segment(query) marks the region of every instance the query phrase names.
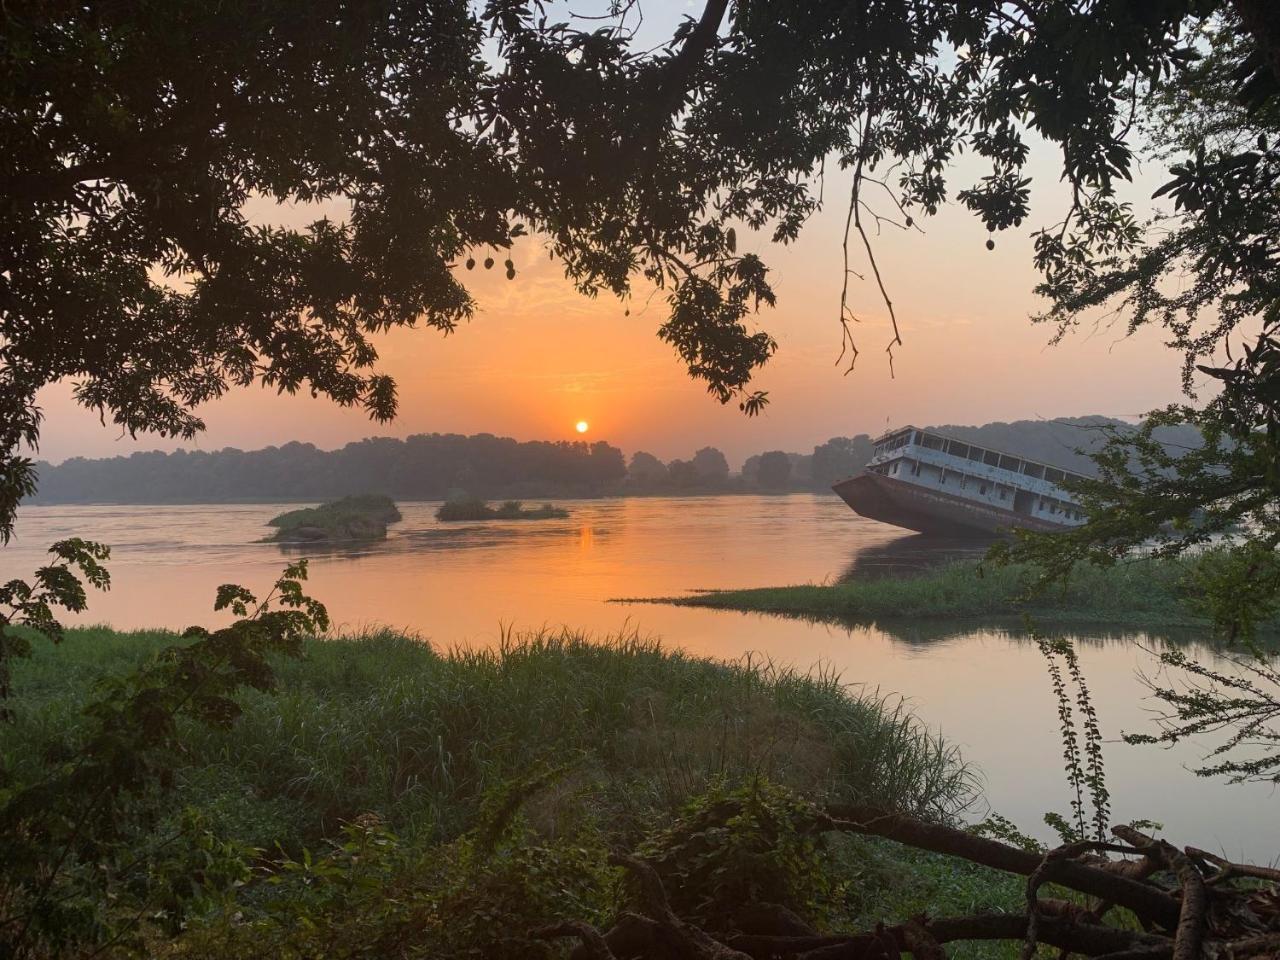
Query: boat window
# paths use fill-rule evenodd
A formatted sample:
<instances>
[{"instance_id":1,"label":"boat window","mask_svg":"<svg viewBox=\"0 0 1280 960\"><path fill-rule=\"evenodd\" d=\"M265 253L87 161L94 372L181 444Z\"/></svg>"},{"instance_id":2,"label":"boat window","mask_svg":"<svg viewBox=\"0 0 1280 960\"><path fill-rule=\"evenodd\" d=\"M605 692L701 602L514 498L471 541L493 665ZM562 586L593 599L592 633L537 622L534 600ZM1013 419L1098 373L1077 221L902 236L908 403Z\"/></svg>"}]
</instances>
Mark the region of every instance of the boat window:
<instances>
[{"instance_id":1,"label":"boat window","mask_svg":"<svg viewBox=\"0 0 1280 960\"><path fill-rule=\"evenodd\" d=\"M957 441L949 441L947 448L948 453L961 458L967 458L969 449L967 444L961 443Z\"/></svg>"},{"instance_id":2,"label":"boat window","mask_svg":"<svg viewBox=\"0 0 1280 960\"><path fill-rule=\"evenodd\" d=\"M980 486L980 495L986 495L987 493L988 487L986 483L982 483Z\"/></svg>"},{"instance_id":3,"label":"boat window","mask_svg":"<svg viewBox=\"0 0 1280 960\"><path fill-rule=\"evenodd\" d=\"M1063 482L1065 478L1064 472L1060 470L1052 468L1046 468L1045 473L1045 478L1049 483L1059 484Z\"/></svg>"},{"instance_id":4,"label":"boat window","mask_svg":"<svg viewBox=\"0 0 1280 960\"><path fill-rule=\"evenodd\" d=\"M1046 503L1044 499L1040 499L1038 507L1038 511L1044 511L1046 508Z\"/></svg>"},{"instance_id":5,"label":"boat window","mask_svg":"<svg viewBox=\"0 0 1280 960\"><path fill-rule=\"evenodd\" d=\"M1018 473L1020 465L1020 461L1014 457L1003 455L999 459L999 468Z\"/></svg>"},{"instance_id":6,"label":"boat window","mask_svg":"<svg viewBox=\"0 0 1280 960\"><path fill-rule=\"evenodd\" d=\"M883 439L875 448L877 453L888 453L905 445L911 442L915 432L907 429L894 434L892 434Z\"/></svg>"},{"instance_id":7,"label":"boat window","mask_svg":"<svg viewBox=\"0 0 1280 960\"><path fill-rule=\"evenodd\" d=\"M999 499L1003 500L1007 499L1007 489L1002 487L997 487Z\"/></svg>"},{"instance_id":8,"label":"boat window","mask_svg":"<svg viewBox=\"0 0 1280 960\"><path fill-rule=\"evenodd\" d=\"M1024 465L1024 474L1035 479L1044 479L1044 469L1043 465L1026 462Z\"/></svg>"},{"instance_id":9,"label":"boat window","mask_svg":"<svg viewBox=\"0 0 1280 960\"><path fill-rule=\"evenodd\" d=\"M986 452L981 448L974 446L970 446L968 451L967 458L972 461L981 462L983 461Z\"/></svg>"},{"instance_id":10,"label":"boat window","mask_svg":"<svg viewBox=\"0 0 1280 960\"><path fill-rule=\"evenodd\" d=\"M943 450L945 446L945 441L940 437L926 433L922 435L921 444L927 448L937 450Z\"/></svg>"},{"instance_id":11,"label":"boat window","mask_svg":"<svg viewBox=\"0 0 1280 960\"><path fill-rule=\"evenodd\" d=\"M987 466L997 467L999 466L1000 456L996 452L990 451L984 451L983 461Z\"/></svg>"},{"instance_id":12,"label":"boat window","mask_svg":"<svg viewBox=\"0 0 1280 960\"><path fill-rule=\"evenodd\" d=\"M917 477L920 473L920 463L917 461L912 461L912 475Z\"/></svg>"},{"instance_id":13,"label":"boat window","mask_svg":"<svg viewBox=\"0 0 1280 960\"><path fill-rule=\"evenodd\" d=\"M1058 512L1058 507L1056 501L1050 501L1050 514L1056 515Z\"/></svg>"}]
</instances>

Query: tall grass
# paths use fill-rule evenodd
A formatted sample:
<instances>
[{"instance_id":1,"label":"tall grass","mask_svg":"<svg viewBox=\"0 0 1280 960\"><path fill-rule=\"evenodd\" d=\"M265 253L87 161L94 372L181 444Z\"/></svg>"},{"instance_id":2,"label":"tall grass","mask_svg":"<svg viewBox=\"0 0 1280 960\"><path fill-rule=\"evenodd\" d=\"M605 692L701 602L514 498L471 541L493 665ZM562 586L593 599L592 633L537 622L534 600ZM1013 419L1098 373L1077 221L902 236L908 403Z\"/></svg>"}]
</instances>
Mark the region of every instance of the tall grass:
<instances>
[{"instance_id":1,"label":"tall grass","mask_svg":"<svg viewBox=\"0 0 1280 960\"><path fill-rule=\"evenodd\" d=\"M973 780L953 749L911 717L901 704L854 692L832 673L803 674L757 658L725 663L690 656L633 633L596 640L568 631L505 636L499 648L438 651L412 637L388 633L311 641L303 659L279 661L277 690L242 697L243 715L230 732L194 726L187 731L174 806L195 805L226 833L263 846L295 846L334 832L340 822L374 811L408 835L448 838L469 827L486 792L540 764L568 764L570 773L534 812L550 830L568 808L588 808L623 834L657 809L673 809L716 777L761 773L817 798L878 803L935 816L956 812L972 798ZM15 679L17 724L0 730L0 748L20 766L37 763L44 743L73 734L95 680L140 662L177 637L159 632L122 634L99 628L72 630L63 644L19 665Z\"/></svg>"},{"instance_id":2,"label":"tall grass","mask_svg":"<svg viewBox=\"0 0 1280 960\"><path fill-rule=\"evenodd\" d=\"M1037 571L1024 565L997 566L969 561L953 563L914 577L706 592L644 601L769 613L847 624L903 618L1007 618L1030 614L1042 620L1063 623L1132 624L1148 627L1204 626L1208 621L1195 615L1184 603L1192 586L1188 575L1195 559L1147 559L1108 568L1080 567L1067 582L1034 594L1030 592Z\"/></svg>"}]
</instances>

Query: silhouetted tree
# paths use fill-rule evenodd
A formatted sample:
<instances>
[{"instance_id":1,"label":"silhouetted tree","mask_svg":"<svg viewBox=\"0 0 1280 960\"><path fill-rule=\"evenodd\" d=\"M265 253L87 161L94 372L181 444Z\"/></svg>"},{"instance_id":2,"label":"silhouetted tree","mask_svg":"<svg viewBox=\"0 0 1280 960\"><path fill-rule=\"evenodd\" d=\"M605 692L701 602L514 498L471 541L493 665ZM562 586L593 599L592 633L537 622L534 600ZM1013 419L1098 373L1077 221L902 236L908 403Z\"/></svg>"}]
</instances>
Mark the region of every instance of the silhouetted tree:
<instances>
[{"instance_id":1,"label":"silhouetted tree","mask_svg":"<svg viewBox=\"0 0 1280 960\"><path fill-rule=\"evenodd\" d=\"M643 486L654 486L662 483L668 479L668 471L667 466L655 456L645 451L638 451L632 456L628 469L628 476L635 484Z\"/></svg>"},{"instance_id":2,"label":"silhouetted tree","mask_svg":"<svg viewBox=\"0 0 1280 960\"><path fill-rule=\"evenodd\" d=\"M599 488L612 487L627 476L626 462L622 451L602 441L593 442L590 448L589 475L590 481Z\"/></svg>"},{"instance_id":3,"label":"silhouetted tree","mask_svg":"<svg viewBox=\"0 0 1280 960\"><path fill-rule=\"evenodd\" d=\"M670 481L676 488L685 489L697 486L699 479L696 469L691 462L675 459L666 464Z\"/></svg>"},{"instance_id":4,"label":"silhouetted tree","mask_svg":"<svg viewBox=\"0 0 1280 960\"><path fill-rule=\"evenodd\" d=\"M775 299L765 264L737 240L743 224L788 242L821 204L820 173L833 160L850 172L849 227L880 280L864 221L908 227L953 195L993 231L1020 226L1028 213L1027 129L1062 147L1062 171L1074 199L1062 225L1036 233L1036 262L1055 289L1070 290L1082 262L1129 248L1136 233L1112 186L1129 175L1132 90L1144 83L1175 82L1187 61L1193 18L1233 8L1226 0L1099 5L1091 0L853 3L842 0L710 0L665 43L644 49L620 19L636 15L638 3L614 4L614 20L545 18L534 1L385 0L353 10L344 4L171 1L163 4L6 4L0 7L0 437L0 537L34 478L20 447L39 441L38 389L71 377L79 401L127 430L190 437L204 427L193 409L239 383L318 392L384 420L396 411L395 383L377 371L373 334L415 322L447 332L474 313L462 278L478 253L487 266L523 234L539 234L579 290L628 296L634 277L665 289L668 312L658 334L717 399L756 413L768 399L750 383L777 345L749 316ZM250 224L244 205L257 195L285 202L338 199L351 205L350 218L291 229ZM1234 0L1259 58L1251 73L1274 84L1276 36L1262 0ZM987 166L974 185L957 190L945 180L951 158L963 155ZM853 316L842 295L841 323Z\"/></svg>"},{"instance_id":5,"label":"silhouetted tree","mask_svg":"<svg viewBox=\"0 0 1280 960\"><path fill-rule=\"evenodd\" d=\"M728 480L729 466L727 460L721 451L712 447L704 447L696 452L693 458L692 465L701 483L708 485L721 485Z\"/></svg>"},{"instance_id":6,"label":"silhouetted tree","mask_svg":"<svg viewBox=\"0 0 1280 960\"><path fill-rule=\"evenodd\" d=\"M756 476L759 486L764 489L779 490L787 487L791 479L792 467L791 460L787 453L780 451L771 451L761 454Z\"/></svg>"},{"instance_id":7,"label":"silhouetted tree","mask_svg":"<svg viewBox=\"0 0 1280 960\"><path fill-rule=\"evenodd\" d=\"M865 434L860 434L853 438L835 437L814 448L812 456L812 481L815 487L828 488L836 482L860 472L872 455L873 449L871 438Z\"/></svg>"}]
</instances>

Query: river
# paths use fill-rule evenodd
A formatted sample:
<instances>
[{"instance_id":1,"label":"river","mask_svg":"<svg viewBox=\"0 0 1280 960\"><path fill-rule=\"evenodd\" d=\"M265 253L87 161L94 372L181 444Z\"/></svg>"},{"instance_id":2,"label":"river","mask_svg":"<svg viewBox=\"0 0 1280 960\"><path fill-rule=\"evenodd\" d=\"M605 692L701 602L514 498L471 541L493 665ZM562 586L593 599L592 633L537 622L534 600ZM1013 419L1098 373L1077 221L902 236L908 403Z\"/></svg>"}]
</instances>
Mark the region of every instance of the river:
<instances>
[{"instance_id":1,"label":"river","mask_svg":"<svg viewBox=\"0 0 1280 960\"><path fill-rule=\"evenodd\" d=\"M959 623L841 627L759 615L660 605L610 603L613 598L671 596L691 590L788 584L888 575L974 552L971 546L914 535L855 516L834 496L786 495L564 501L570 520L440 524L431 503L400 504L405 520L393 526L387 542L354 549L301 552L262 542L266 520L287 507L279 504L164 506L53 506L20 508L15 540L0 552L0 581L30 574L54 539L78 535L111 544L112 590L91 596L86 622L132 628L217 623L211 605L217 585L232 582L263 592L290 557L311 556L311 588L343 631L386 626L415 632L438 646L495 644L503 631L566 625L600 635L634 629L695 653L726 659L758 654L805 669L818 665L837 670L847 682L906 698L917 717L952 741L981 773L985 803L1029 832L1046 837L1042 813L1069 809L1057 717L1043 658L1034 644L1019 633ZM1138 817L1159 821L1174 840L1257 860L1280 856L1280 796L1266 785L1225 786L1189 772L1206 745L1186 744L1172 750L1125 745L1120 732L1151 731L1154 708L1138 677L1164 639L1131 633L1075 637L1101 720L1115 823ZM1190 652L1212 664L1214 652L1191 641Z\"/></svg>"}]
</instances>

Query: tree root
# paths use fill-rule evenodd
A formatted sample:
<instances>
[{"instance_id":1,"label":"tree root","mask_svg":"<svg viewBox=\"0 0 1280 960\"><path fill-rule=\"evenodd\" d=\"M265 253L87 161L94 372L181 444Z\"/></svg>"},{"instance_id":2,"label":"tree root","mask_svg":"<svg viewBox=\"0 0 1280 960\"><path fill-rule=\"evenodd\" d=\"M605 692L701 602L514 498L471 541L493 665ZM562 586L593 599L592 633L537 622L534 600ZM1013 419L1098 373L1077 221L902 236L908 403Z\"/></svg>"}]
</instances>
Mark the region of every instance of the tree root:
<instances>
[{"instance_id":1,"label":"tree root","mask_svg":"<svg viewBox=\"0 0 1280 960\"><path fill-rule=\"evenodd\" d=\"M775 904L749 903L734 913L735 931L714 935L674 914L656 869L641 859L621 854L610 858L636 881L635 913L622 913L612 929L602 934L587 924L568 922L539 930L537 937L574 937L581 942L572 954L576 960L896 960L905 952L917 960L945 960L944 944L959 941L1022 941L1024 956L1033 956L1038 945L1097 960L1199 960L1210 957L1253 958L1280 957L1280 894L1230 886L1234 878L1280 882L1280 870L1233 863L1191 846L1184 850L1125 826L1112 830L1126 845L1091 841L1069 844L1047 853L1031 852L951 827L888 811L846 806L813 816L813 832L844 831L884 837L904 844L1028 878L1025 912L940 918L916 917L895 925L878 924L874 930L843 935L821 935L793 911ZM1144 925L1143 931L1105 925L1102 918L1117 905L1131 910ZM1082 899L1040 898L1039 892L1046 883L1075 892ZM1170 873L1178 881L1175 893L1160 885ZM1136 859L1108 859L1107 853Z\"/></svg>"}]
</instances>

